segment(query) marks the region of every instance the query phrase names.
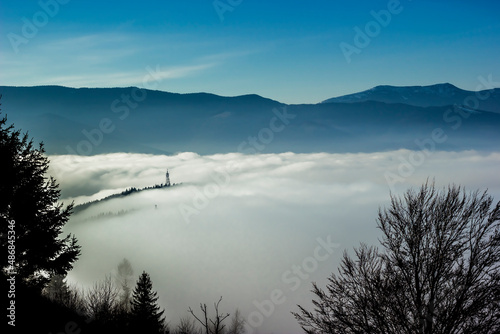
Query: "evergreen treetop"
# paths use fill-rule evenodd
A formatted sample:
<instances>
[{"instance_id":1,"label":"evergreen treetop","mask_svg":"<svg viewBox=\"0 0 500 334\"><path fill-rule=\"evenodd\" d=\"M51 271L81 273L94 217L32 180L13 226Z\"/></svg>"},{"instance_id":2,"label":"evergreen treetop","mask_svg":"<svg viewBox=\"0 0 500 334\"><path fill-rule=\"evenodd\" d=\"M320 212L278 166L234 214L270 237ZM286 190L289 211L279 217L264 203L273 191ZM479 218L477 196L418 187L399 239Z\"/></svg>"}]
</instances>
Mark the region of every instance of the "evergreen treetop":
<instances>
[{"instance_id":1,"label":"evergreen treetop","mask_svg":"<svg viewBox=\"0 0 500 334\"><path fill-rule=\"evenodd\" d=\"M24 285L41 290L45 286L53 275L64 275L70 270L81 252L75 236L69 235L63 238L59 237L71 213L73 205L71 204L63 208L63 204L58 203L60 192L55 179L46 175L49 165L49 159L44 155L45 151L42 142L36 148L32 139L28 138L28 133L23 134L12 125L7 126L7 118L3 116L0 120L0 160L2 164L2 172L0 176L0 243L1 249L7 249L10 240L15 247L15 253L10 258L3 256L0 260L0 267L4 275L14 274Z\"/></svg>"},{"instance_id":2,"label":"evergreen treetop","mask_svg":"<svg viewBox=\"0 0 500 334\"><path fill-rule=\"evenodd\" d=\"M164 333L166 329L165 323L165 319L163 316L164 310L160 311L160 308L157 303L158 299L157 292L152 290L152 282L148 273L143 271L138 280L135 288L133 292L132 305L132 316L134 324L134 327L141 331L141 333Z\"/></svg>"}]
</instances>

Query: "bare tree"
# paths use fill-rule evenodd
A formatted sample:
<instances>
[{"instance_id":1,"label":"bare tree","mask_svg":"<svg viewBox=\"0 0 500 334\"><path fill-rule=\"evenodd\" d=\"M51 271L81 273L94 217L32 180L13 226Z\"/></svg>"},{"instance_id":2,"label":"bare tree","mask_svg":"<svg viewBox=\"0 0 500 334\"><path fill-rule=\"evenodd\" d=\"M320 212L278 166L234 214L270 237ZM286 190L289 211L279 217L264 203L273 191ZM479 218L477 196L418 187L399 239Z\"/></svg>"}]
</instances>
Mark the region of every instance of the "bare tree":
<instances>
[{"instance_id":1,"label":"bare tree","mask_svg":"<svg viewBox=\"0 0 500 334\"><path fill-rule=\"evenodd\" d=\"M243 334L245 330L244 328L245 322L238 308L236 310L231 320L231 323L228 329L227 334Z\"/></svg>"},{"instance_id":2,"label":"bare tree","mask_svg":"<svg viewBox=\"0 0 500 334\"><path fill-rule=\"evenodd\" d=\"M176 334L199 334L202 332L197 328L196 327L196 321L192 320L188 317L180 318L180 322L177 326L174 332Z\"/></svg>"},{"instance_id":3,"label":"bare tree","mask_svg":"<svg viewBox=\"0 0 500 334\"><path fill-rule=\"evenodd\" d=\"M110 322L115 316L119 308L119 289L114 285L110 276L106 276L104 280L94 284L93 288L89 290L86 297L87 303L87 310L89 318L96 322L103 323Z\"/></svg>"},{"instance_id":4,"label":"bare tree","mask_svg":"<svg viewBox=\"0 0 500 334\"><path fill-rule=\"evenodd\" d=\"M301 313L293 313L306 333L433 333L499 333L500 327L500 202L493 206L493 198L485 192L466 193L463 188L453 185L442 191L436 191L434 184L425 183L418 191L408 190L402 199L392 196L389 209L379 210L377 225L383 234L381 241L384 251L363 245L355 251L357 258L351 259L345 252L338 275L332 274L325 291L313 283L313 292L316 296L314 313L299 306Z\"/></svg>"},{"instance_id":5,"label":"bare tree","mask_svg":"<svg viewBox=\"0 0 500 334\"><path fill-rule=\"evenodd\" d=\"M222 324L224 320L230 316L230 313L224 314L219 314L219 305L222 300L222 295L218 302L213 304L216 312L214 319L209 319L207 308L207 304L200 304L200 308L203 314L202 319L198 318L194 313L194 312L190 307L188 311L193 315L193 317L203 326L201 327L205 330L205 334L220 334L224 333L225 324Z\"/></svg>"},{"instance_id":6,"label":"bare tree","mask_svg":"<svg viewBox=\"0 0 500 334\"><path fill-rule=\"evenodd\" d=\"M84 314L86 308L85 301L83 296L84 294L79 288L74 285L69 285L67 284L65 276L61 275L53 275L50 281L43 291L44 295L53 301L57 303L75 311L80 314Z\"/></svg>"},{"instance_id":7,"label":"bare tree","mask_svg":"<svg viewBox=\"0 0 500 334\"><path fill-rule=\"evenodd\" d=\"M83 288L80 288L74 284L69 284L71 285L68 285L69 292L65 305L69 308L76 311L79 315L84 315L86 311L86 305Z\"/></svg>"}]
</instances>

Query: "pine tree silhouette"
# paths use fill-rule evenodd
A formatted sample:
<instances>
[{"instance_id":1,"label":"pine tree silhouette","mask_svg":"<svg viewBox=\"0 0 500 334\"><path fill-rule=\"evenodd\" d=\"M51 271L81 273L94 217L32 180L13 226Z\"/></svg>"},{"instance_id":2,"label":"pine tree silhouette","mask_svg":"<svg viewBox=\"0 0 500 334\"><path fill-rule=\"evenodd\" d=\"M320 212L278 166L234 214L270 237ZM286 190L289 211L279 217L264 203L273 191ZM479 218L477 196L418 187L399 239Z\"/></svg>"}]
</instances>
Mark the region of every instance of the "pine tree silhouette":
<instances>
[{"instance_id":1,"label":"pine tree silhouette","mask_svg":"<svg viewBox=\"0 0 500 334\"><path fill-rule=\"evenodd\" d=\"M15 273L18 282L35 289L39 292L46 286L52 275L64 275L70 270L81 252L75 237L71 235L60 238L63 228L70 216L73 205L69 205L65 208L58 203L60 192L55 179L46 175L49 165L42 142L36 149L33 141L29 139L28 134L21 134L21 130L15 130L13 125L6 126L7 118L3 117L0 121L0 159L2 166L0 185L0 243L1 249L7 251L9 237L15 237L15 255L9 260L7 256L0 257L0 266L5 274Z\"/></svg>"},{"instance_id":2,"label":"pine tree silhouette","mask_svg":"<svg viewBox=\"0 0 500 334\"><path fill-rule=\"evenodd\" d=\"M160 311L160 308L157 303L158 298L157 293L152 290L152 282L149 275L144 271L140 276L133 293L132 306L132 323L135 330L144 333L166 333L168 331L165 325L164 310Z\"/></svg>"},{"instance_id":3,"label":"pine tree silhouette","mask_svg":"<svg viewBox=\"0 0 500 334\"><path fill-rule=\"evenodd\" d=\"M67 323L81 318L75 311L42 295L42 291L54 275L64 275L70 270L80 254L80 248L75 237L70 234L65 236L61 235L72 211L72 204L65 207L59 203L60 190L55 179L47 175L49 161L45 154L43 144L35 145L28 135L8 124L5 115L0 120L0 160L1 164L0 183L0 248L6 255L0 257L0 291L8 292L11 282L15 282L15 292L8 298L2 298L1 308L5 310L15 298L15 316L9 312L10 325L18 332L30 333L35 332L41 333L56 332Z\"/></svg>"}]
</instances>

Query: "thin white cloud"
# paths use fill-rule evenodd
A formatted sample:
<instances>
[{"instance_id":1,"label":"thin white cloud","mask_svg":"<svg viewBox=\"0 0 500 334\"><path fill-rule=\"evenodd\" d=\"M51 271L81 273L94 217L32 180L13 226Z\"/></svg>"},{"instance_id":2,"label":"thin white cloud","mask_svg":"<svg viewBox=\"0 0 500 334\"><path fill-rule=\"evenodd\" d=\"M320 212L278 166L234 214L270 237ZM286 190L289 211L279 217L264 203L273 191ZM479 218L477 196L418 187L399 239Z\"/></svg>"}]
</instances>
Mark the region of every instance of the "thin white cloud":
<instances>
[{"instance_id":1,"label":"thin white cloud","mask_svg":"<svg viewBox=\"0 0 500 334\"><path fill-rule=\"evenodd\" d=\"M194 75L200 72L213 67L216 65L213 63L208 63L206 64L193 65L187 66L183 66L173 67L162 70L154 73L158 76L154 78L158 80L163 80L181 78Z\"/></svg>"},{"instance_id":2,"label":"thin white cloud","mask_svg":"<svg viewBox=\"0 0 500 334\"><path fill-rule=\"evenodd\" d=\"M127 43L131 42L133 39L129 34L105 33L101 33L99 34L82 35L73 37L64 37L59 39L55 39L43 44L41 49L59 51L76 50L100 48L118 44Z\"/></svg>"},{"instance_id":3,"label":"thin white cloud","mask_svg":"<svg viewBox=\"0 0 500 334\"><path fill-rule=\"evenodd\" d=\"M246 57L255 54L261 53L264 51L261 49L256 48L254 49L242 50L222 52L220 53L209 54L204 56L199 57L199 60L203 62L222 62L227 61L232 59Z\"/></svg>"},{"instance_id":4,"label":"thin white cloud","mask_svg":"<svg viewBox=\"0 0 500 334\"><path fill-rule=\"evenodd\" d=\"M214 66L214 64L200 64L198 65L191 65L170 67L158 71L152 66L148 66L141 71L119 72L108 71L110 73L93 73L95 74L84 73L72 75L65 75L55 76L40 81L36 84L43 85L60 85L74 87L112 87L135 86L143 87L146 82L146 88L149 88L152 82L160 82L166 80L180 79L185 77L194 76ZM154 69L151 76L149 69ZM158 64L156 68L162 68Z\"/></svg>"},{"instance_id":5,"label":"thin white cloud","mask_svg":"<svg viewBox=\"0 0 500 334\"><path fill-rule=\"evenodd\" d=\"M184 43L178 35L158 37L144 36L137 34L107 33L102 33L68 37L53 38L45 40L41 37L29 45L30 49L15 56L12 52L1 52L0 57L0 64L3 68L2 77L2 84L9 85L62 85L74 87L104 87L127 86L141 86L151 67L155 72L155 80L173 80L197 75L217 65L215 61L188 59L184 56L180 58L177 54L172 52L173 44L167 43L170 38L178 49L179 43ZM54 63L59 65L53 68Z\"/></svg>"}]
</instances>

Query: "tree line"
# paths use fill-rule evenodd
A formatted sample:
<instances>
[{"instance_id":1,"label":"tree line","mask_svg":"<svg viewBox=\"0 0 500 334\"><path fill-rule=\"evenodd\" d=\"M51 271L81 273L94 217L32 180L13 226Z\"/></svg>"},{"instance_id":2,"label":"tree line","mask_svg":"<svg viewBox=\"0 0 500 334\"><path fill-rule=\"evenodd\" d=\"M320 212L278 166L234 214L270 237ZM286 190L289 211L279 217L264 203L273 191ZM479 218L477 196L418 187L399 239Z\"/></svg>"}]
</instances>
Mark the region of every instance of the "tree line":
<instances>
[{"instance_id":1,"label":"tree line","mask_svg":"<svg viewBox=\"0 0 500 334\"><path fill-rule=\"evenodd\" d=\"M128 188L120 193L110 195L100 199L86 202L73 207L73 213L77 213L86 209L92 205L98 203L112 199L124 197L135 193L140 192L147 190L159 189L172 187L178 184L167 185L165 184L154 184L156 185L140 188L132 187Z\"/></svg>"},{"instance_id":2,"label":"tree line","mask_svg":"<svg viewBox=\"0 0 500 334\"><path fill-rule=\"evenodd\" d=\"M198 316L190 307L188 311L193 317L182 317L176 326L171 326L166 319L165 312L158 304L159 295L153 289L153 284L149 274L143 271L133 287L134 279L132 266L127 259L123 259L117 267L116 276L109 275L86 290L67 283L64 276L58 275L54 276L43 291L42 295L61 306L65 307L78 313L82 319L81 327L93 333L153 333L164 334L168 333L179 334L243 334L244 322L238 309L229 320L230 313L220 313L219 308L222 297L214 305L215 315L210 317L207 305L201 303L200 308L201 312ZM224 323L226 319L231 322Z\"/></svg>"}]
</instances>

